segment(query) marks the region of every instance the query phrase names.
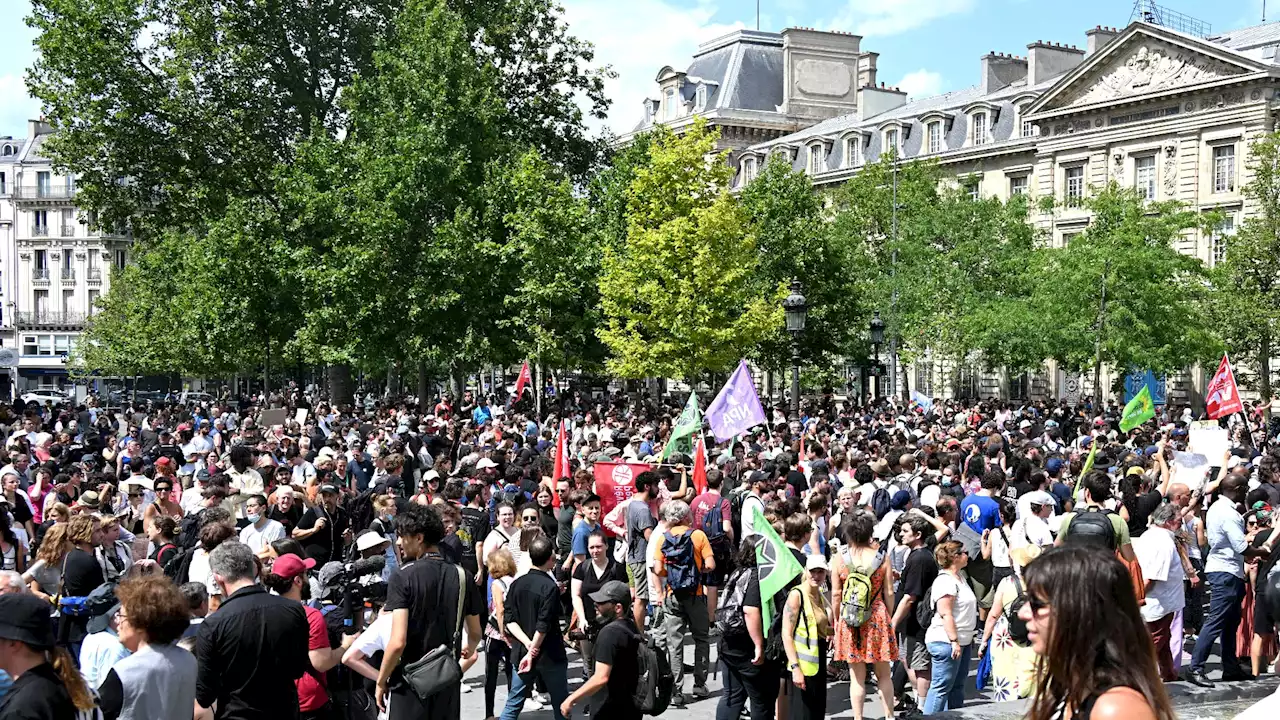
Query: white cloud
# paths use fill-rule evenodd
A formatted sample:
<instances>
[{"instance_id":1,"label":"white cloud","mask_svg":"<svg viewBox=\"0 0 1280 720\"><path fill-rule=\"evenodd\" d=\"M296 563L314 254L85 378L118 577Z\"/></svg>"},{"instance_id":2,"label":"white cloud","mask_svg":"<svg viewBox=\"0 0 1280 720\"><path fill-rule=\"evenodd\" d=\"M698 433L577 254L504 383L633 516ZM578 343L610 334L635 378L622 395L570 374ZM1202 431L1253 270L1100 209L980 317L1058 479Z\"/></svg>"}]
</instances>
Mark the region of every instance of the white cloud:
<instances>
[{"instance_id":1,"label":"white cloud","mask_svg":"<svg viewBox=\"0 0 1280 720\"><path fill-rule=\"evenodd\" d=\"M4 98L0 105L0 135L11 135L15 137L24 137L27 129L27 120L39 118L41 108L39 102L28 94L23 75L12 73L0 75L0 98Z\"/></svg>"},{"instance_id":2,"label":"white cloud","mask_svg":"<svg viewBox=\"0 0 1280 720\"><path fill-rule=\"evenodd\" d=\"M943 79L941 74L924 69L921 69L908 73L897 83L897 87L908 93L909 99L913 100L940 94L942 89Z\"/></svg>"},{"instance_id":3,"label":"white cloud","mask_svg":"<svg viewBox=\"0 0 1280 720\"><path fill-rule=\"evenodd\" d=\"M975 6L974 0L880 0L875 3L868 3L863 0L846 0L847 4L826 26L832 29L851 31L863 37L892 35L916 28L946 16L967 13Z\"/></svg>"},{"instance_id":4,"label":"white cloud","mask_svg":"<svg viewBox=\"0 0 1280 720\"><path fill-rule=\"evenodd\" d=\"M619 76L606 82L605 93L612 101L606 124L614 133L629 132L643 118L642 101L647 97L657 97L657 88L653 80L665 64L681 70L688 66L698 44L743 27L741 22L730 25L710 22L716 13L717 6L705 0L690 8L678 7L666 0L634 0L624 3L604 2L600 0L564 0L565 16L572 34L595 45L597 65L609 65Z\"/></svg>"}]
</instances>

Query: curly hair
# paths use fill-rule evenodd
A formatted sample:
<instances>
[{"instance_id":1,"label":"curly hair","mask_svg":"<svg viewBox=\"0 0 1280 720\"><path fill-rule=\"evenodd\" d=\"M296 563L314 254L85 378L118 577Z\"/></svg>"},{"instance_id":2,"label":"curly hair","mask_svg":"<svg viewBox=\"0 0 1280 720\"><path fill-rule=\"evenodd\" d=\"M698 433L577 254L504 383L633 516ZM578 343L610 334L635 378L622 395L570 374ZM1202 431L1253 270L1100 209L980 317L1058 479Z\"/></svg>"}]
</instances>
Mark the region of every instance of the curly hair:
<instances>
[{"instance_id":1,"label":"curly hair","mask_svg":"<svg viewBox=\"0 0 1280 720\"><path fill-rule=\"evenodd\" d=\"M145 633L148 643L163 645L176 642L189 627L190 615L187 601L178 587L163 576L140 576L122 581L116 591L125 619L131 626Z\"/></svg>"}]
</instances>

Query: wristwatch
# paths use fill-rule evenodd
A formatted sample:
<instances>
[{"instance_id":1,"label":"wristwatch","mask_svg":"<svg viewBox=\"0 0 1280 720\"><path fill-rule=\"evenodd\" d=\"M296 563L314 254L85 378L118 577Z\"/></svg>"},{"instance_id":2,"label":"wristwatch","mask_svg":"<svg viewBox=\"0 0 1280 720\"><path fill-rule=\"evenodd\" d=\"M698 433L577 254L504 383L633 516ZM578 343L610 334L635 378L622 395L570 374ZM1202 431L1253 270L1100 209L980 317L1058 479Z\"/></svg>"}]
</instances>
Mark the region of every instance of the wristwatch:
<instances>
[{"instance_id":1,"label":"wristwatch","mask_svg":"<svg viewBox=\"0 0 1280 720\"><path fill-rule=\"evenodd\" d=\"M800 667L798 662L788 663L788 671L793 671L797 669Z\"/></svg>"}]
</instances>

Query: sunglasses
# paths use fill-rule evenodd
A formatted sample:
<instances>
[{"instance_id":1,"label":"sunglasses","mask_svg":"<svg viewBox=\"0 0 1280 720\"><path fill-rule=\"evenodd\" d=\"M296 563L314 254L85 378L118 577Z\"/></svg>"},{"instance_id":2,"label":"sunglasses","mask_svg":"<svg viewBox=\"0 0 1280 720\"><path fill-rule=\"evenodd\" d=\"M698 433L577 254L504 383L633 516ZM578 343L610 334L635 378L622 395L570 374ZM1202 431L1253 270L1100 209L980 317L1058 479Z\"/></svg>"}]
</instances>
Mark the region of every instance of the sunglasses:
<instances>
[{"instance_id":1,"label":"sunglasses","mask_svg":"<svg viewBox=\"0 0 1280 720\"><path fill-rule=\"evenodd\" d=\"M522 517L523 522L537 522L539 518L535 515L527 515Z\"/></svg>"},{"instance_id":2,"label":"sunglasses","mask_svg":"<svg viewBox=\"0 0 1280 720\"><path fill-rule=\"evenodd\" d=\"M1030 595L1027 595L1027 602L1032 611L1033 614L1038 614L1049 608L1049 604L1045 601Z\"/></svg>"}]
</instances>

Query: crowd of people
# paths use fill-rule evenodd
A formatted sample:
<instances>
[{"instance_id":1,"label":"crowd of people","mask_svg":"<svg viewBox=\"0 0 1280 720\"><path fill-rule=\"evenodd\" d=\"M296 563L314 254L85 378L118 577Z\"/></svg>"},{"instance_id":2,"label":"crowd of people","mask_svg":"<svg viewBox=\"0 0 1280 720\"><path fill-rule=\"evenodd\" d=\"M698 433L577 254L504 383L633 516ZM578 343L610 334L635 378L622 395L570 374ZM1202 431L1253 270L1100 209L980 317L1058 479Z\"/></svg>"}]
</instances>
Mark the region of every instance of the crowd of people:
<instances>
[{"instance_id":1,"label":"crowd of people","mask_svg":"<svg viewBox=\"0 0 1280 720\"><path fill-rule=\"evenodd\" d=\"M5 440L0 462L0 720L91 718L451 719L461 717L462 693L482 692L485 718L514 720L526 711L624 720L701 702L721 720L827 718L830 689L847 683L853 718L861 720L870 693L888 718L927 715L963 706L976 684L996 700L1027 698L1032 720L1098 717L1174 720L1164 683L1183 681L1206 687L1263 675L1276 660L1275 619L1280 617L1280 523L1280 458L1260 405L1224 423L1230 449L1196 472L1174 461L1189 450L1191 409L1167 408L1143 426L1121 433L1119 406L953 401L918 408L889 399L863 407L826 395L808 399L798 417L774 407L765 423L726 442L694 447L671 435L684 399L621 393L547 392L542 414L525 398L362 399L344 407L293 386L273 394L198 402L150 402L110 410L91 397L82 405L0 408ZM622 484L597 482L599 463L645 463ZM1213 652L1222 660L1217 678L1207 672ZM480 662L484 681L463 678Z\"/></svg>"}]
</instances>

